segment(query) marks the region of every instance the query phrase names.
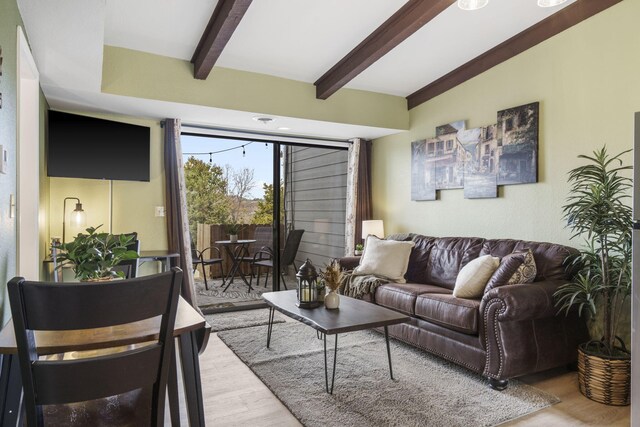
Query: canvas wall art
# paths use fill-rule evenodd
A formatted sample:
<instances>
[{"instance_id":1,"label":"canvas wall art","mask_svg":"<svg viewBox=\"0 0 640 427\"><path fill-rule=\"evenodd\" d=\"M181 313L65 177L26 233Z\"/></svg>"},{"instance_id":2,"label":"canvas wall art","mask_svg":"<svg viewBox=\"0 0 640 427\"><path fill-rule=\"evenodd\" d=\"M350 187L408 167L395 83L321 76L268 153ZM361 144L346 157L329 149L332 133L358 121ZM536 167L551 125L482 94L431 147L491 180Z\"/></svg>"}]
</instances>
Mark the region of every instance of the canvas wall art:
<instances>
[{"instance_id":1,"label":"canvas wall art","mask_svg":"<svg viewBox=\"0 0 640 427\"><path fill-rule=\"evenodd\" d=\"M419 140L411 143L412 151L411 200L418 201L423 201L436 200L435 178L434 163L427 161L426 148L426 140Z\"/></svg>"},{"instance_id":2,"label":"canvas wall art","mask_svg":"<svg viewBox=\"0 0 640 427\"><path fill-rule=\"evenodd\" d=\"M497 115L497 124L466 130L465 121L458 121L436 127L436 137L412 142L412 200L436 200L436 190L464 188L464 198L473 199L498 197L498 185L519 184L537 182L538 128L539 103L538 102L499 111Z\"/></svg>"},{"instance_id":3,"label":"canvas wall art","mask_svg":"<svg viewBox=\"0 0 640 427\"><path fill-rule=\"evenodd\" d=\"M498 137L497 143L499 164L498 169L498 185L533 183L538 181L537 170L539 110L539 102L529 104L500 111L499 110L497 127Z\"/></svg>"}]
</instances>

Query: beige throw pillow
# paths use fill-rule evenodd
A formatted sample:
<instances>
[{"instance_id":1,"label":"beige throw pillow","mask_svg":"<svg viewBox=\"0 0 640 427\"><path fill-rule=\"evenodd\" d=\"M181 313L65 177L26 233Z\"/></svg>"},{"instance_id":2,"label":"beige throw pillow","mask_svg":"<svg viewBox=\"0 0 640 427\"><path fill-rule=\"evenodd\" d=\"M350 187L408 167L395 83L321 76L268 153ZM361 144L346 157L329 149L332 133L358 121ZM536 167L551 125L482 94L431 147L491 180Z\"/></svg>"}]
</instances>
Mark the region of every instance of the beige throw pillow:
<instances>
[{"instance_id":1,"label":"beige throw pillow","mask_svg":"<svg viewBox=\"0 0 640 427\"><path fill-rule=\"evenodd\" d=\"M363 254L359 266L354 269L354 274L361 275L373 275L385 277L394 282L401 283L406 283L404 276L407 270L410 255L411 251L415 244L411 241L405 242L389 240L382 240L372 235L367 237Z\"/></svg>"},{"instance_id":2,"label":"beige throw pillow","mask_svg":"<svg viewBox=\"0 0 640 427\"><path fill-rule=\"evenodd\" d=\"M484 255L473 260L468 263L462 268L458 274L453 292L454 296L460 298L478 298L483 295L486 284L500 264L500 258L489 255Z\"/></svg>"}]
</instances>

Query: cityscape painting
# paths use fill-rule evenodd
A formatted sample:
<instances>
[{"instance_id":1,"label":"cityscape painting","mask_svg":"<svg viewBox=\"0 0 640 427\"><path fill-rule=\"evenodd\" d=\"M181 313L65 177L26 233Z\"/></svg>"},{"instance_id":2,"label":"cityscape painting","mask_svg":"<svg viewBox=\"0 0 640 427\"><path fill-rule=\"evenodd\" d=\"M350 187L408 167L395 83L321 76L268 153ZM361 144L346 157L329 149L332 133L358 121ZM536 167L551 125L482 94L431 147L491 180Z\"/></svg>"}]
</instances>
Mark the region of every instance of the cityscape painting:
<instances>
[{"instance_id":1,"label":"cityscape painting","mask_svg":"<svg viewBox=\"0 0 640 427\"><path fill-rule=\"evenodd\" d=\"M464 120L436 127L436 137L412 142L412 200L436 200L436 190L464 188L464 198L473 199L498 197L497 185L521 184L537 182L538 124L539 102L499 111L496 124L472 129L466 129Z\"/></svg>"}]
</instances>

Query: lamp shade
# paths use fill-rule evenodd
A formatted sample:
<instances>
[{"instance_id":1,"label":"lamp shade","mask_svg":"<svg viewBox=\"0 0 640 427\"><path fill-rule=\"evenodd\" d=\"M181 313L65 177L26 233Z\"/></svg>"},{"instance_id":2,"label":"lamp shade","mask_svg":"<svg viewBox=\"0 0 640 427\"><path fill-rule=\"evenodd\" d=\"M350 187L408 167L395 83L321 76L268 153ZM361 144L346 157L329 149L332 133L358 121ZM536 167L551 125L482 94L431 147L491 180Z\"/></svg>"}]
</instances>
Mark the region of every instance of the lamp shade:
<instances>
[{"instance_id":1,"label":"lamp shade","mask_svg":"<svg viewBox=\"0 0 640 427\"><path fill-rule=\"evenodd\" d=\"M538 6L543 7L554 7L566 2L568 0L538 0Z\"/></svg>"},{"instance_id":2,"label":"lamp shade","mask_svg":"<svg viewBox=\"0 0 640 427\"><path fill-rule=\"evenodd\" d=\"M76 207L72 213L71 214L71 222L73 226L78 227L84 226L86 223L86 215L82 207L82 203L78 203L77 202Z\"/></svg>"},{"instance_id":3,"label":"lamp shade","mask_svg":"<svg viewBox=\"0 0 640 427\"><path fill-rule=\"evenodd\" d=\"M459 8L465 10L474 10L482 8L488 4L489 0L458 0L457 3Z\"/></svg>"},{"instance_id":4,"label":"lamp shade","mask_svg":"<svg viewBox=\"0 0 640 427\"><path fill-rule=\"evenodd\" d=\"M362 238L365 239L369 235L374 235L380 238L384 238L384 229L383 220L367 220L362 222Z\"/></svg>"}]
</instances>

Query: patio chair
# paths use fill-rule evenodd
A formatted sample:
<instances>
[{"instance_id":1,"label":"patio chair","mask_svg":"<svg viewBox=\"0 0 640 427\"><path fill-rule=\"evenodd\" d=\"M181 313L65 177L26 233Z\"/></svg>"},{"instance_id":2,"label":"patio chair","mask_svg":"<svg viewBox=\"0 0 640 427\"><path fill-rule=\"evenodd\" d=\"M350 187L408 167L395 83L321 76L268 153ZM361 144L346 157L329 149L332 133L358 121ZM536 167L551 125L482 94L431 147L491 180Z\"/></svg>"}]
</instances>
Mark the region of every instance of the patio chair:
<instances>
[{"instance_id":1,"label":"patio chair","mask_svg":"<svg viewBox=\"0 0 640 427\"><path fill-rule=\"evenodd\" d=\"M282 268L292 264L297 271L297 267L295 264L295 259L304 230L292 230L288 234L280 260L281 269L280 273L282 278L285 289L288 289L286 285ZM273 269L273 250L266 250L264 251L258 251L254 256L253 266L258 268L257 281L259 284L259 279L260 267L266 267L269 269ZM266 288L269 274L268 270L265 279L265 286Z\"/></svg>"},{"instance_id":2,"label":"patio chair","mask_svg":"<svg viewBox=\"0 0 640 427\"><path fill-rule=\"evenodd\" d=\"M256 261L255 255L262 251L261 256L259 259L268 258L265 254L270 252L273 241L273 234L271 226L259 226L255 229L253 238L257 242L251 244L248 251L245 246L238 246L237 250L244 250L244 253L239 253L234 256L240 264L241 268L243 264L248 264L250 267L251 281L255 275L254 272L254 261Z\"/></svg>"},{"instance_id":3,"label":"patio chair","mask_svg":"<svg viewBox=\"0 0 640 427\"><path fill-rule=\"evenodd\" d=\"M223 269L223 261L220 250L217 246L212 246L199 251L198 251L192 241L191 248L192 257L193 273L197 270L198 266L202 266L202 270L205 287L206 290L208 290L206 267L217 264L220 266L220 271L222 279L222 287L225 283L225 277ZM206 251L209 251L209 258L205 257Z\"/></svg>"}]
</instances>

